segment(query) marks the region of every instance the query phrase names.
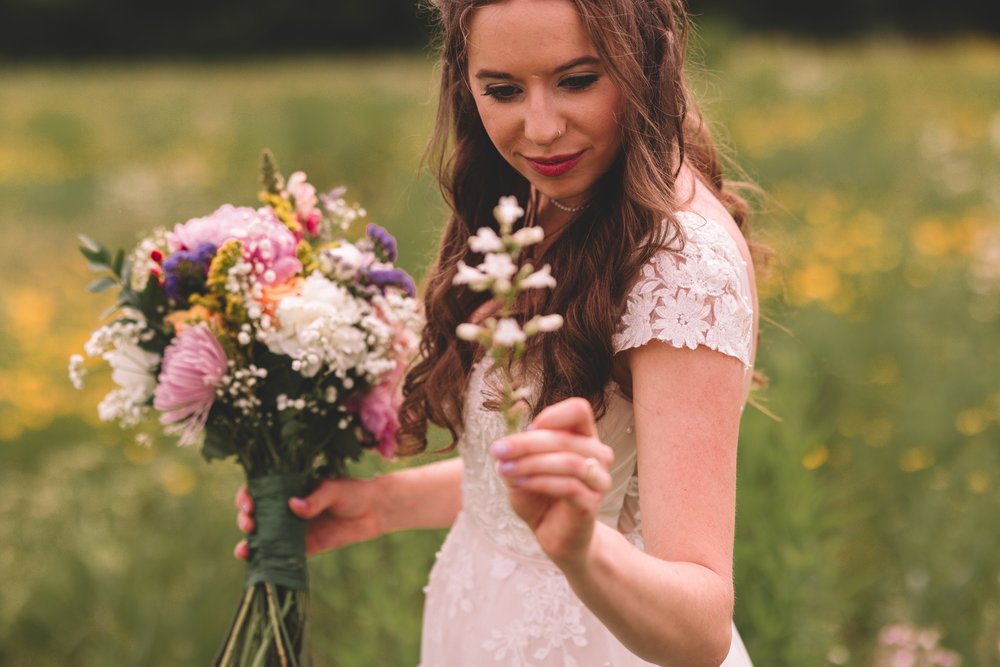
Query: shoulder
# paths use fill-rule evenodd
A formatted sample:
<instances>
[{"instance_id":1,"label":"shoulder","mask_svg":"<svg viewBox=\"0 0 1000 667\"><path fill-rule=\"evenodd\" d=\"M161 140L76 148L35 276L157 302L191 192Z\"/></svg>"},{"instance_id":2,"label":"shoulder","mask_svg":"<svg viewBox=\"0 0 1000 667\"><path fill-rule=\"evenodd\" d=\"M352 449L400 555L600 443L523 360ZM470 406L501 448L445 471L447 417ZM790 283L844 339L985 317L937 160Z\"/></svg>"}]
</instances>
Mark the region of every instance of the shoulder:
<instances>
[{"instance_id":1,"label":"shoulder","mask_svg":"<svg viewBox=\"0 0 1000 667\"><path fill-rule=\"evenodd\" d=\"M677 347L694 348L704 346L738 358L749 368L751 364L754 304L750 274L751 268L737 239L728 226L737 230L732 220L717 220L695 211L681 211L675 216L684 238L684 246L678 249L661 248L644 267L628 295L613 343L615 352L637 347L655 339Z\"/></svg>"}]
</instances>

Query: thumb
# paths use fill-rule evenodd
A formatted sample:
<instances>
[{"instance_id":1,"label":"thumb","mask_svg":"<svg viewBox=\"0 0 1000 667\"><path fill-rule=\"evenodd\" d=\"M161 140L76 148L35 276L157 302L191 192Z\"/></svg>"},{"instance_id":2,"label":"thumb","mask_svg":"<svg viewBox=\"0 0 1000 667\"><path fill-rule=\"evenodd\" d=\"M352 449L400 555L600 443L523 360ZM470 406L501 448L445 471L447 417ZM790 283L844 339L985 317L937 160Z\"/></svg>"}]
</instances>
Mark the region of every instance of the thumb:
<instances>
[{"instance_id":1,"label":"thumb","mask_svg":"<svg viewBox=\"0 0 1000 667\"><path fill-rule=\"evenodd\" d=\"M305 498L292 497L288 502L289 509L296 515L304 519L312 519L327 510L335 507L342 499L342 489L332 480L324 480Z\"/></svg>"}]
</instances>

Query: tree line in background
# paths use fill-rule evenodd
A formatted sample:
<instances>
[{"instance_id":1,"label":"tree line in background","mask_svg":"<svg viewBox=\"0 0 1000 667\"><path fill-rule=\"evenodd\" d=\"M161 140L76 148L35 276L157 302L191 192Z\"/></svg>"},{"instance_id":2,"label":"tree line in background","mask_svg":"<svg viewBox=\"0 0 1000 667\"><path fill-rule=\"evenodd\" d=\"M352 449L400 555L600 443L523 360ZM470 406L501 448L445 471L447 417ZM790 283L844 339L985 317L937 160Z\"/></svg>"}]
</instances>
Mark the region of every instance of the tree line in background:
<instances>
[{"instance_id":1,"label":"tree line in background","mask_svg":"<svg viewBox=\"0 0 1000 667\"><path fill-rule=\"evenodd\" d=\"M429 42L433 27L426 0L219 0L174 0L168 3L140 3L133 0L0 0L0 58L23 59L54 57L217 56L308 53L421 48ZM905 33L930 38L962 32L1000 36L1000 2L984 0L953 0L947 4L930 0L842 0L836 3L810 3L799 0L689 0L690 11L706 20L728 21L752 30L777 31L832 38L875 32Z\"/></svg>"}]
</instances>

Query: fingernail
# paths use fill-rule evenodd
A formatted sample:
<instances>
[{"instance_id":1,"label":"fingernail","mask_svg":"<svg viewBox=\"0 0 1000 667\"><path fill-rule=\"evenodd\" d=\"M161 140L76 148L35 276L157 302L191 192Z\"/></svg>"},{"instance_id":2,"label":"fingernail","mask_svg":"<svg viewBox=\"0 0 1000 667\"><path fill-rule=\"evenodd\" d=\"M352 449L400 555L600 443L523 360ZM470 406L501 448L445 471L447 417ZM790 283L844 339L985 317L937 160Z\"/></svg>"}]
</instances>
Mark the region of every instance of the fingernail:
<instances>
[{"instance_id":1,"label":"fingernail","mask_svg":"<svg viewBox=\"0 0 1000 667\"><path fill-rule=\"evenodd\" d=\"M301 511L306 510L308 506L307 502L303 499L295 497L291 497L289 501L290 505L295 509Z\"/></svg>"},{"instance_id":2,"label":"fingernail","mask_svg":"<svg viewBox=\"0 0 1000 667\"><path fill-rule=\"evenodd\" d=\"M248 501L244 500L240 502L240 509L245 513L249 513L250 511L250 504Z\"/></svg>"},{"instance_id":3,"label":"fingernail","mask_svg":"<svg viewBox=\"0 0 1000 667\"><path fill-rule=\"evenodd\" d=\"M537 427L534 423L530 423L525 429L527 431L531 431L537 429Z\"/></svg>"},{"instance_id":4,"label":"fingernail","mask_svg":"<svg viewBox=\"0 0 1000 667\"><path fill-rule=\"evenodd\" d=\"M514 471L516 463L512 461L506 461L501 463L499 467L500 472L504 474L508 474Z\"/></svg>"},{"instance_id":5,"label":"fingernail","mask_svg":"<svg viewBox=\"0 0 1000 667\"><path fill-rule=\"evenodd\" d=\"M518 477L513 480L513 485L519 487L523 485L527 480L527 478L525 477Z\"/></svg>"},{"instance_id":6,"label":"fingernail","mask_svg":"<svg viewBox=\"0 0 1000 667\"><path fill-rule=\"evenodd\" d=\"M507 456L510 452L510 445L504 440L499 440L492 445L491 449L491 453L496 457L502 457Z\"/></svg>"}]
</instances>

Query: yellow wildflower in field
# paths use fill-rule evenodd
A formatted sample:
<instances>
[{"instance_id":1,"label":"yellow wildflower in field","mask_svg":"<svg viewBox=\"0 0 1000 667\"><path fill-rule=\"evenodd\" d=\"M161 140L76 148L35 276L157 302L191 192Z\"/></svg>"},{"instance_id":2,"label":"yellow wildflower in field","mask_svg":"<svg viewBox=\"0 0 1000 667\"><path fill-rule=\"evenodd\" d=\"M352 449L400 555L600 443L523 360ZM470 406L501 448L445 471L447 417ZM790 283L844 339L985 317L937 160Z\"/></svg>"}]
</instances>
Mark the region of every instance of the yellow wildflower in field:
<instances>
[{"instance_id":1,"label":"yellow wildflower in field","mask_svg":"<svg viewBox=\"0 0 1000 667\"><path fill-rule=\"evenodd\" d=\"M907 449L901 456L899 460L899 468L905 472L918 472L929 468L933 466L935 462L934 454L926 447L922 446L918 446Z\"/></svg>"},{"instance_id":2,"label":"yellow wildflower in field","mask_svg":"<svg viewBox=\"0 0 1000 667\"><path fill-rule=\"evenodd\" d=\"M801 461L803 467L807 470L813 471L821 467L828 461L830 454L829 448L824 444L820 444L804 455Z\"/></svg>"}]
</instances>

